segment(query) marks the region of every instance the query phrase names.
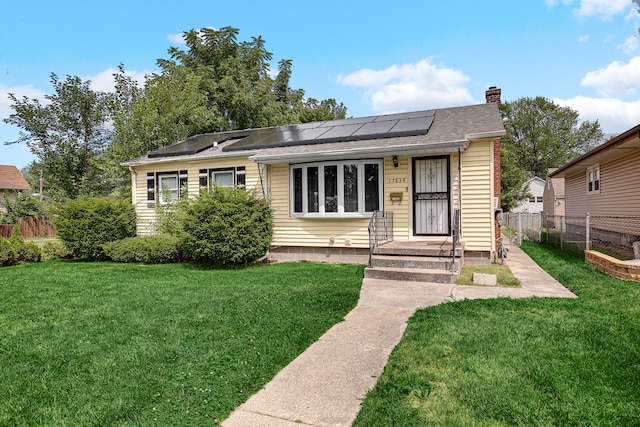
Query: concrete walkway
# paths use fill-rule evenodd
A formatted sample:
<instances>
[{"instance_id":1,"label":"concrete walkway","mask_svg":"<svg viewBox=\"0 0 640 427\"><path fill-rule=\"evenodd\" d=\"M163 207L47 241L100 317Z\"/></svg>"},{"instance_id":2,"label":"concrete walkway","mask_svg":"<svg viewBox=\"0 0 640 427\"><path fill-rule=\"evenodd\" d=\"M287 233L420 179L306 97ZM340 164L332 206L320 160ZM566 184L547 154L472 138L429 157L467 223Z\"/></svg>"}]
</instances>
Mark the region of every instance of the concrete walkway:
<instances>
[{"instance_id":1,"label":"concrete walkway","mask_svg":"<svg viewBox=\"0 0 640 427\"><path fill-rule=\"evenodd\" d=\"M417 309L464 299L484 299L500 297L524 298L536 296L541 297L575 298L577 297L545 272L517 247L511 247L506 262L514 274L521 281L521 288L505 288L481 286L461 286L444 284L388 281L364 279L358 304L345 318L344 322L337 324L280 372L260 391L239 407L221 424L225 427L242 427L333 426L350 426L359 412L361 402L368 391L374 387L378 377L382 372L392 350L401 339L409 319Z\"/></svg>"}]
</instances>

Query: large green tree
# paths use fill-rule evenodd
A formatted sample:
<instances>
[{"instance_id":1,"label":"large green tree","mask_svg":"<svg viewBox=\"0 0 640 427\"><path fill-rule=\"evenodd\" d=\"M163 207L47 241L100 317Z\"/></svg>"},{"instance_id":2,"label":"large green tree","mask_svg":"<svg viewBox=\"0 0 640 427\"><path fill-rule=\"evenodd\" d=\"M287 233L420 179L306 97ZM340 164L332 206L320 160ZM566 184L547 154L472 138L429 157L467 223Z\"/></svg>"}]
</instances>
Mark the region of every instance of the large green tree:
<instances>
[{"instance_id":1,"label":"large green tree","mask_svg":"<svg viewBox=\"0 0 640 427\"><path fill-rule=\"evenodd\" d=\"M117 172L119 163L161 147L177 142L194 134L338 119L346 117L346 107L334 99L318 100L304 97L304 89L291 89L292 60L279 60L275 74L271 68L272 54L266 50L265 41L260 37L254 37L249 41L238 41L238 29L225 27L220 29L206 28L184 32L185 48L170 47L168 59L157 59L161 72L148 76L143 88L126 75L122 66L116 76L116 92L112 98L114 118L114 136L109 152L111 170L120 174L121 184L126 187L128 180L122 172Z\"/></svg>"},{"instance_id":2,"label":"large green tree","mask_svg":"<svg viewBox=\"0 0 640 427\"><path fill-rule=\"evenodd\" d=\"M502 205L505 210L513 206L527 194L521 187L528 177L538 176L544 178L549 168L558 167L600 144L604 136L598 121L580 121L579 113L569 107L560 106L543 97L528 98L524 97L515 101L503 103L501 107L506 134L502 139L501 161L502 189Z\"/></svg>"},{"instance_id":3,"label":"large green tree","mask_svg":"<svg viewBox=\"0 0 640 427\"><path fill-rule=\"evenodd\" d=\"M13 113L4 122L15 125L20 129L19 138L15 141L4 142L5 144L24 143L37 156L37 168L42 169L49 194L65 197L72 197L104 192L104 182L101 178L101 168L98 159L108 141L109 135L109 113L106 93L91 90L89 81L82 81L79 77L67 76L65 80L60 80L56 74L51 73L50 80L54 90L53 94L45 95L46 102L42 103L38 99L25 97L19 99L13 94L9 94L12 104Z\"/></svg>"}]
</instances>

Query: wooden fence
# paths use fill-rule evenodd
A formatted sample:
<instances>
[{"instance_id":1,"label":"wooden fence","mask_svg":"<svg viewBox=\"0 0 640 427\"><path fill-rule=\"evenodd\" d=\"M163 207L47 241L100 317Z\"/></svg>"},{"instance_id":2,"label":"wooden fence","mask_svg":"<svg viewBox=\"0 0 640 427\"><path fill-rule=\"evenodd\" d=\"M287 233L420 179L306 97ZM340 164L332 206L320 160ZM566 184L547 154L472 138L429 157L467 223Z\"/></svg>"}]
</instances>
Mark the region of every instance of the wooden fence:
<instances>
[{"instance_id":1,"label":"wooden fence","mask_svg":"<svg viewBox=\"0 0 640 427\"><path fill-rule=\"evenodd\" d=\"M51 218L47 217L36 218L32 217L18 219L18 224L23 238L56 236L57 234L55 225L51 222ZM13 224L0 224L0 236L6 238L10 238L13 227Z\"/></svg>"}]
</instances>

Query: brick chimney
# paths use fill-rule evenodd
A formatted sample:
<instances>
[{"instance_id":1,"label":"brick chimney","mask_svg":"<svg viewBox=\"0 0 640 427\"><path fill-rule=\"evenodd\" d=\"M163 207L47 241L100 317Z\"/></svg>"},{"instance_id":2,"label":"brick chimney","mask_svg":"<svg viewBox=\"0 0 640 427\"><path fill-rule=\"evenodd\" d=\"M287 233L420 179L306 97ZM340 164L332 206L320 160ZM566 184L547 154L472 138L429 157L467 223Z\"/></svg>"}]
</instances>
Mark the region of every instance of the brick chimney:
<instances>
[{"instance_id":1,"label":"brick chimney","mask_svg":"<svg viewBox=\"0 0 640 427\"><path fill-rule=\"evenodd\" d=\"M501 89L496 87L497 86L491 86L486 92L486 103L497 103L499 106L501 103Z\"/></svg>"}]
</instances>

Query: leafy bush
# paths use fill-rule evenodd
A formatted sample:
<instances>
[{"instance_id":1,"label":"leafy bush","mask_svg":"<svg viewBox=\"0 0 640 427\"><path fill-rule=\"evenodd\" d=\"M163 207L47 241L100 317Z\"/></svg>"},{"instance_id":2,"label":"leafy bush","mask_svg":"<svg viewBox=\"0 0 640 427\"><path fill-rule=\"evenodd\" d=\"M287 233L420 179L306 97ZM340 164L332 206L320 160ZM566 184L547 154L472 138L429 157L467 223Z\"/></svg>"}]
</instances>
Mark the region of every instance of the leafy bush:
<instances>
[{"instance_id":1,"label":"leafy bush","mask_svg":"<svg viewBox=\"0 0 640 427\"><path fill-rule=\"evenodd\" d=\"M213 192L204 192L194 199L182 205L179 213L181 224L181 252L200 262L218 265L243 265L257 260L270 248L272 235L272 223L271 210L267 201L241 189L216 188Z\"/></svg>"},{"instance_id":2,"label":"leafy bush","mask_svg":"<svg viewBox=\"0 0 640 427\"><path fill-rule=\"evenodd\" d=\"M55 222L57 229L58 235L75 257L100 260L105 258L103 247L105 243L135 236L136 221L135 210L131 203L125 200L117 200L108 198L82 197L57 205L54 211L57 215Z\"/></svg>"},{"instance_id":3,"label":"leafy bush","mask_svg":"<svg viewBox=\"0 0 640 427\"><path fill-rule=\"evenodd\" d=\"M43 244L41 249L42 253L42 260L44 261L59 258L69 258L73 255L66 247L63 242L59 241L48 241Z\"/></svg>"},{"instance_id":4,"label":"leafy bush","mask_svg":"<svg viewBox=\"0 0 640 427\"><path fill-rule=\"evenodd\" d=\"M107 257L112 260L118 262L132 263L132 262L149 264L170 263L179 262L181 258L178 248L179 238L171 236L160 235L158 236L134 237L120 240L108 243L103 246L104 251Z\"/></svg>"},{"instance_id":5,"label":"leafy bush","mask_svg":"<svg viewBox=\"0 0 640 427\"><path fill-rule=\"evenodd\" d=\"M9 266L24 262L39 262L41 259L41 252L39 247L32 243L25 242L22 238L19 227L17 224L13 226L11 237L8 239L0 238L0 266Z\"/></svg>"}]
</instances>

